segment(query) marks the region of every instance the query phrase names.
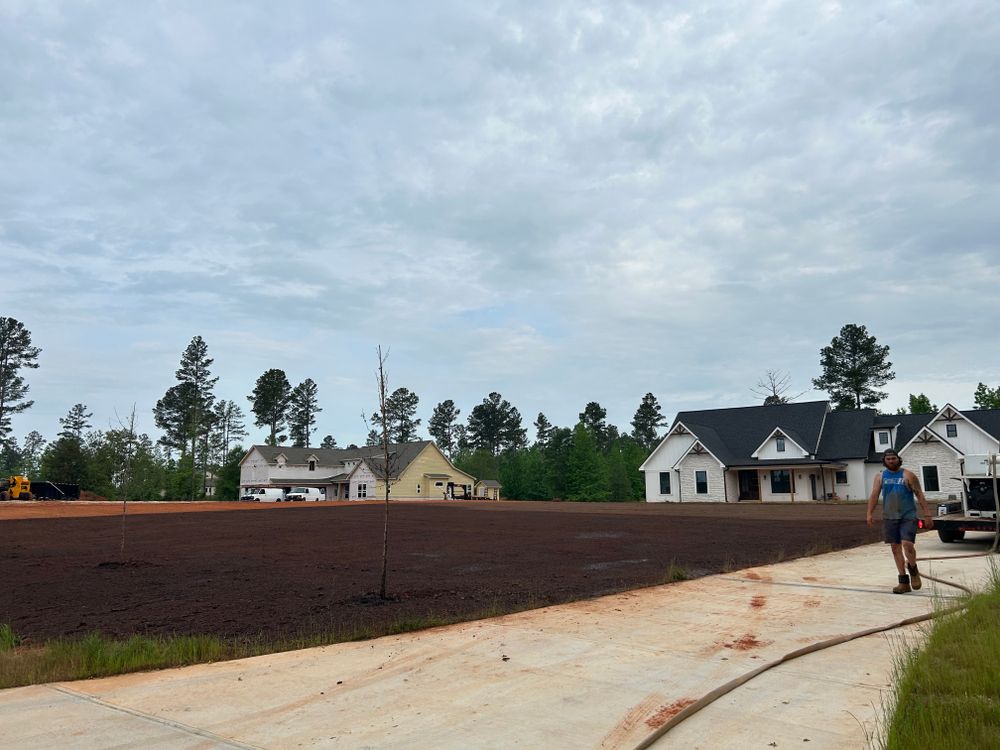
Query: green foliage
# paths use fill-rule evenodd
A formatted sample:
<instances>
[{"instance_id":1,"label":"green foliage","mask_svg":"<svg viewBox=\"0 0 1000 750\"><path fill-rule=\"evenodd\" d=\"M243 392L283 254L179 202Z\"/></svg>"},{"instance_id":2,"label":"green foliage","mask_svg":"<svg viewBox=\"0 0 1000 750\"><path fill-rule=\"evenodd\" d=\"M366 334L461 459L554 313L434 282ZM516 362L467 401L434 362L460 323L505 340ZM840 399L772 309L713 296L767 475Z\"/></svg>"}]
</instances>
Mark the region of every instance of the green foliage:
<instances>
[{"instance_id":1,"label":"green foliage","mask_svg":"<svg viewBox=\"0 0 1000 750\"><path fill-rule=\"evenodd\" d=\"M934 414L939 410L937 406L931 403L930 399L923 393L916 395L911 393L909 396L908 406L910 414Z\"/></svg>"},{"instance_id":2,"label":"green foliage","mask_svg":"<svg viewBox=\"0 0 1000 750\"><path fill-rule=\"evenodd\" d=\"M567 470L568 498L575 500L600 501L607 500L609 494L607 468L598 448L596 441L590 431L581 420L573 430L572 447L568 455Z\"/></svg>"},{"instance_id":3,"label":"green foliage","mask_svg":"<svg viewBox=\"0 0 1000 750\"><path fill-rule=\"evenodd\" d=\"M62 429L57 437L64 438L74 439L82 442L85 430L91 427L88 419L94 415L86 411L87 407L83 404L77 402L69 411L66 417L58 419Z\"/></svg>"},{"instance_id":4,"label":"green foliage","mask_svg":"<svg viewBox=\"0 0 1000 750\"><path fill-rule=\"evenodd\" d=\"M89 474L90 457L85 451L84 444L75 438L62 437L48 446L42 455L40 469L41 478L52 481L76 483L86 487Z\"/></svg>"},{"instance_id":5,"label":"green foliage","mask_svg":"<svg viewBox=\"0 0 1000 750\"><path fill-rule=\"evenodd\" d=\"M394 443L406 443L417 439L417 429L421 423L420 418L415 418L419 397L407 388L398 388L388 395L385 401L385 418L387 422L389 442ZM377 412L372 415L372 421L377 427L381 427L382 416Z\"/></svg>"},{"instance_id":6,"label":"green foliage","mask_svg":"<svg viewBox=\"0 0 1000 750\"><path fill-rule=\"evenodd\" d=\"M609 493L609 500L619 502L632 500L633 489L620 445L620 441L616 441L611 447L607 455L607 469Z\"/></svg>"},{"instance_id":7,"label":"green foliage","mask_svg":"<svg viewBox=\"0 0 1000 750\"><path fill-rule=\"evenodd\" d=\"M0 442L4 442L9 436L11 428L11 416L22 412L31 407L34 401L24 400L30 388L19 373L23 369L35 369L39 366L37 360L41 350L31 345L31 334L22 323L12 318L0 316Z\"/></svg>"},{"instance_id":8,"label":"green foliage","mask_svg":"<svg viewBox=\"0 0 1000 750\"><path fill-rule=\"evenodd\" d=\"M0 652L11 650L17 647L21 642L20 636L19 638L8 623L2 623L0 626Z\"/></svg>"},{"instance_id":9,"label":"green foliage","mask_svg":"<svg viewBox=\"0 0 1000 750\"><path fill-rule=\"evenodd\" d=\"M297 447L309 447L312 434L315 430L316 414L322 411L318 404L318 386L311 378L307 378L293 389L290 397L288 417L290 435L293 445Z\"/></svg>"},{"instance_id":10,"label":"green foliage","mask_svg":"<svg viewBox=\"0 0 1000 750\"><path fill-rule=\"evenodd\" d=\"M974 402L977 409L1000 409L1000 386L993 388L988 387L985 383L981 382L978 385L974 394Z\"/></svg>"},{"instance_id":11,"label":"green foliage","mask_svg":"<svg viewBox=\"0 0 1000 750\"><path fill-rule=\"evenodd\" d=\"M892 363L888 361L889 347L879 345L873 335L869 335L865 326L849 324L843 326L838 336L834 337L829 345L821 350L821 366L824 374L812 381L818 390L826 390L834 401L837 409L851 410L876 405L886 397L887 393L878 389L896 376L891 369Z\"/></svg>"},{"instance_id":12,"label":"green foliage","mask_svg":"<svg viewBox=\"0 0 1000 750\"><path fill-rule=\"evenodd\" d=\"M548 444L552 434L554 427L542 412L539 412L536 419L533 424L536 430L536 445L544 449Z\"/></svg>"},{"instance_id":13,"label":"green foliage","mask_svg":"<svg viewBox=\"0 0 1000 750\"><path fill-rule=\"evenodd\" d=\"M239 463L245 451L243 447L238 446L231 449L225 461L216 471L215 494L215 499L223 501L237 500L239 496L240 474L240 467Z\"/></svg>"},{"instance_id":14,"label":"green foliage","mask_svg":"<svg viewBox=\"0 0 1000 750\"><path fill-rule=\"evenodd\" d=\"M593 439L598 451L603 453L607 451L612 437L611 429L617 432L617 428L609 428L606 422L606 409L596 402L589 402L579 415L579 419Z\"/></svg>"},{"instance_id":15,"label":"green foliage","mask_svg":"<svg viewBox=\"0 0 1000 750\"><path fill-rule=\"evenodd\" d=\"M320 447L324 449L336 449L338 446L335 438L331 435L326 435L321 442Z\"/></svg>"},{"instance_id":16,"label":"green foliage","mask_svg":"<svg viewBox=\"0 0 1000 750\"><path fill-rule=\"evenodd\" d=\"M469 416L467 429L469 443L475 449L487 449L495 456L503 450L516 449L526 446L526 430L522 426L522 419L518 410L514 407L497 392L493 392L474 408Z\"/></svg>"},{"instance_id":17,"label":"green foliage","mask_svg":"<svg viewBox=\"0 0 1000 750\"><path fill-rule=\"evenodd\" d=\"M655 396L651 393L647 393L642 399L631 423L633 428L631 436L637 443L647 450L652 450L658 441L658 428L665 424L667 420L662 414L660 406Z\"/></svg>"},{"instance_id":18,"label":"green foliage","mask_svg":"<svg viewBox=\"0 0 1000 750\"><path fill-rule=\"evenodd\" d=\"M531 448L517 451L510 451L501 455L499 461L499 479L504 497L517 500L543 500L552 499L546 478L546 466L542 451L536 446Z\"/></svg>"},{"instance_id":19,"label":"green foliage","mask_svg":"<svg viewBox=\"0 0 1000 750\"><path fill-rule=\"evenodd\" d=\"M478 479L499 479L499 462L496 456L487 449L481 448L474 451L457 455L453 461L456 467Z\"/></svg>"},{"instance_id":20,"label":"green foliage","mask_svg":"<svg viewBox=\"0 0 1000 750\"><path fill-rule=\"evenodd\" d=\"M570 486L568 477L569 467L569 459L573 444L573 431L567 428L553 428L548 443L543 451L546 465L547 484L552 497L562 499L568 498L570 494Z\"/></svg>"},{"instance_id":21,"label":"green foliage","mask_svg":"<svg viewBox=\"0 0 1000 750\"><path fill-rule=\"evenodd\" d=\"M436 404L428 424L428 432L442 451L449 456L454 454L457 448L455 430L457 419L461 410L455 407L454 401L449 399Z\"/></svg>"},{"instance_id":22,"label":"green foliage","mask_svg":"<svg viewBox=\"0 0 1000 750\"><path fill-rule=\"evenodd\" d=\"M253 392L247 397L251 404L251 410L255 416L255 426L269 428L268 445L280 445L285 439L283 432L287 417L287 412L291 399L291 386L283 369L272 368L264 372L257 380Z\"/></svg>"},{"instance_id":23,"label":"green foliage","mask_svg":"<svg viewBox=\"0 0 1000 750\"><path fill-rule=\"evenodd\" d=\"M211 455L209 463L215 465L224 463L232 445L239 445L248 435L245 426L245 416L242 410L236 402L227 400L219 400L213 409L212 430L210 439Z\"/></svg>"}]
</instances>

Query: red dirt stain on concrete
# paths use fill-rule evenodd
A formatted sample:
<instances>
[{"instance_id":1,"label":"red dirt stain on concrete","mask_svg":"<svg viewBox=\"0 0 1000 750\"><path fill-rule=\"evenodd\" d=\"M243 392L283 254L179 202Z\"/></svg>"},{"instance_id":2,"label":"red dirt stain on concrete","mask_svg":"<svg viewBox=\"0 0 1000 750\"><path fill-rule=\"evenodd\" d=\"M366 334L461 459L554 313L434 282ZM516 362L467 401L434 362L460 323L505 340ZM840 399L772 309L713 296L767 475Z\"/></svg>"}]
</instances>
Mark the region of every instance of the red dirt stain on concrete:
<instances>
[{"instance_id":1,"label":"red dirt stain on concrete","mask_svg":"<svg viewBox=\"0 0 1000 750\"><path fill-rule=\"evenodd\" d=\"M746 651L769 645L773 641L760 641L753 633L747 633L730 643L723 644L725 648L741 651Z\"/></svg>"},{"instance_id":2,"label":"red dirt stain on concrete","mask_svg":"<svg viewBox=\"0 0 1000 750\"><path fill-rule=\"evenodd\" d=\"M801 579L804 581L811 582L816 582L819 580L815 577L811 576L805 576Z\"/></svg>"},{"instance_id":3,"label":"red dirt stain on concrete","mask_svg":"<svg viewBox=\"0 0 1000 750\"><path fill-rule=\"evenodd\" d=\"M632 707L616 726L605 736L600 744L600 748L617 748L622 746L625 740L633 729L638 726L642 716L646 715L656 707L666 697L655 693L647 696L644 700Z\"/></svg>"},{"instance_id":4,"label":"red dirt stain on concrete","mask_svg":"<svg viewBox=\"0 0 1000 750\"><path fill-rule=\"evenodd\" d=\"M766 596L758 595L753 597L750 603L751 608L758 609L762 608L766 605L767 601Z\"/></svg>"},{"instance_id":5,"label":"red dirt stain on concrete","mask_svg":"<svg viewBox=\"0 0 1000 750\"><path fill-rule=\"evenodd\" d=\"M753 571L747 571L745 575L748 578L754 580L761 580L761 575Z\"/></svg>"},{"instance_id":6,"label":"red dirt stain on concrete","mask_svg":"<svg viewBox=\"0 0 1000 750\"><path fill-rule=\"evenodd\" d=\"M695 703L695 699L689 698L683 698L677 700L670 704L662 707L652 716L645 721L646 725L652 729L656 729L662 726L673 717L689 706Z\"/></svg>"},{"instance_id":7,"label":"red dirt stain on concrete","mask_svg":"<svg viewBox=\"0 0 1000 750\"><path fill-rule=\"evenodd\" d=\"M804 603L806 607L819 607L821 603L821 600L817 598L809 598Z\"/></svg>"}]
</instances>

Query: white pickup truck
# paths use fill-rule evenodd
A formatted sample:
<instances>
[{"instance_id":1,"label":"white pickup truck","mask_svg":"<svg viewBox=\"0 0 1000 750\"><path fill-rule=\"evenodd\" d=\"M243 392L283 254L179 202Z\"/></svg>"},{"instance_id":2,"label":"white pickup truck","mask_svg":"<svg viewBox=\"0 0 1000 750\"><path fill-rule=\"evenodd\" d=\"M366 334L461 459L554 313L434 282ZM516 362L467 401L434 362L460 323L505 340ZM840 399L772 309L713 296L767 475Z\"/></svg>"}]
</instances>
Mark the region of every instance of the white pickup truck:
<instances>
[{"instance_id":1,"label":"white pickup truck","mask_svg":"<svg viewBox=\"0 0 1000 750\"><path fill-rule=\"evenodd\" d=\"M292 487L286 495L286 500L293 501L318 501L325 500L325 495L320 488L312 487Z\"/></svg>"}]
</instances>

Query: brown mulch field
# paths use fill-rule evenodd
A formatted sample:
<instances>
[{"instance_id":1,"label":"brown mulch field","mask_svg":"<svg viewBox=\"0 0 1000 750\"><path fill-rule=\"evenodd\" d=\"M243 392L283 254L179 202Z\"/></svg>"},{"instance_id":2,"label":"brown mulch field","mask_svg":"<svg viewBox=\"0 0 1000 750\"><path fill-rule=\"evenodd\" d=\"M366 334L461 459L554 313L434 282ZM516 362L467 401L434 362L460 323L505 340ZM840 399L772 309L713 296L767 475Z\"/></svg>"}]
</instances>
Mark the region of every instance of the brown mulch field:
<instances>
[{"instance_id":1,"label":"brown mulch field","mask_svg":"<svg viewBox=\"0 0 1000 750\"><path fill-rule=\"evenodd\" d=\"M120 504L0 504L0 620L29 641L99 631L109 635L180 633L279 637L325 633L346 634L363 627L379 633L407 619L437 617L465 619L662 583L672 562L695 576L878 541L878 532L866 528L863 505L621 504L520 502L397 503L391 506L389 592L394 601L377 603L369 594L379 589L384 509L380 503L265 505L226 503L130 504L125 557L119 557L121 535Z\"/></svg>"}]
</instances>

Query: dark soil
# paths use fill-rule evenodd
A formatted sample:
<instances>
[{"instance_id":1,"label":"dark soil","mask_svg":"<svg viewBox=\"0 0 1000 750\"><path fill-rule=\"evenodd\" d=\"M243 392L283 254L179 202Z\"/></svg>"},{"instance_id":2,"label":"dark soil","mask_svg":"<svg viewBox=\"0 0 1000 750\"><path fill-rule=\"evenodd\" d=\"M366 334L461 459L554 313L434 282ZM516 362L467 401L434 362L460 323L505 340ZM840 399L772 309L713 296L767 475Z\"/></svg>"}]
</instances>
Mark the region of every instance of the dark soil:
<instances>
[{"instance_id":1,"label":"dark soil","mask_svg":"<svg viewBox=\"0 0 1000 750\"><path fill-rule=\"evenodd\" d=\"M391 508L389 602L372 595L379 587L384 507L368 503L343 505L202 506L197 513L188 506L129 506L125 561L119 555L121 524L114 505L103 515L76 515L78 510L53 505L52 517L12 518L11 506L0 507L0 620L29 641L101 631L109 635L182 633L281 638L323 633L344 636L363 628L379 634L402 622L433 618L465 619L662 583L672 562L696 576L877 541L878 535L865 525L863 505L756 505L517 503L394 504Z\"/></svg>"}]
</instances>

